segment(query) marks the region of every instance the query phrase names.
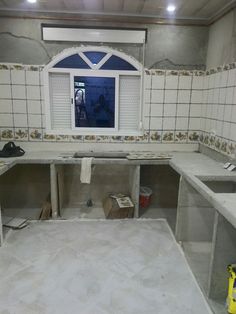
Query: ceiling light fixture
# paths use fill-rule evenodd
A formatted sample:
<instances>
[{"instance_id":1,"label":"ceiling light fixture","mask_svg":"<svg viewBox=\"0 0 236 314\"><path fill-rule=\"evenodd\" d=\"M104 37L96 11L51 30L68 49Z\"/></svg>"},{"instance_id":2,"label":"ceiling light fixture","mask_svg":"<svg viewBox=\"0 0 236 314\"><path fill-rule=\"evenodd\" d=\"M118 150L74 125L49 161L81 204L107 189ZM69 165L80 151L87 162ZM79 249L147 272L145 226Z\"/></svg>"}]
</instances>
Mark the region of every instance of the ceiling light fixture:
<instances>
[{"instance_id":1,"label":"ceiling light fixture","mask_svg":"<svg viewBox=\"0 0 236 314\"><path fill-rule=\"evenodd\" d=\"M26 0L30 3L36 3L38 1L36 0Z\"/></svg>"},{"instance_id":2,"label":"ceiling light fixture","mask_svg":"<svg viewBox=\"0 0 236 314\"><path fill-rule=\"evenodd\" d=\"M177 8L173 5L168 5L167 10L168 12L173 13L176 9Z\"/></svg>"}]
</instances>

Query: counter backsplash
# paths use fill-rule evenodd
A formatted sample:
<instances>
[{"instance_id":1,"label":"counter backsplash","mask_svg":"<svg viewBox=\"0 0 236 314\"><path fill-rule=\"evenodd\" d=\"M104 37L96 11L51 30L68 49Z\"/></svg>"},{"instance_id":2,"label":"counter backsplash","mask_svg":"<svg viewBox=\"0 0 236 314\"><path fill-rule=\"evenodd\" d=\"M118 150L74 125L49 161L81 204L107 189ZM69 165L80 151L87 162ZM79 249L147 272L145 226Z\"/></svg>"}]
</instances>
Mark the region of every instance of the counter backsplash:
<instances>
[{"instance_id":1,"label":"counter backsplash","mask_svg":"<svg viewBox=\"0 0 236 314\"><path fill-rule=\"evenodd\" d=\"M145 70L144 104L143 109L143 116L144 132L143 136L106 136L84 135L54 135L46 133L45 128L44 92L42 71L44 66L31 66L16 64L0 64L0 141L48 142L95 143L128 143L155 144L184 145L201 143L234 158L236 143L236 63L228 65L207 71L179 71Z\"/></svg>"}]
</instances>

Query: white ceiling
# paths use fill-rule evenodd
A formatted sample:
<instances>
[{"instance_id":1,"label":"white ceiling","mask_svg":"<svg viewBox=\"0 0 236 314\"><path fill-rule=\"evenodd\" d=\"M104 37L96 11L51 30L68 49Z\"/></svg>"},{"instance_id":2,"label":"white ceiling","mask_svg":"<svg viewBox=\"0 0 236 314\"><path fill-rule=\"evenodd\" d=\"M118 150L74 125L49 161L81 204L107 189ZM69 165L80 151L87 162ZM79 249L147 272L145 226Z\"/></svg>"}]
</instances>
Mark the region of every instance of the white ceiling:
<instances>
[{"instance_id":1,"label":"white ceiling","mask_svg":"<svg viewBox=\"0 0 236 314\"><path fill-rule=\"evenodd\" d=\"M37 3L33 4L28 3L27 0L0 0L0 13L3 14L9 13L17 15L24 13L25 16L29 15L35 12L42 14L58 14L75 16L76 15L82 15L86 17L96 16L103 20L105 17L124 18L131 18L139 20L144 19L151 22L160 19L190 21L197 24L207 24L220 16L236 5L236 1L228 0L37 0ZM167 4L173 4L177 7L175 14L173 15L167 13L166 8Z\"/></svg>"}]
</instances>

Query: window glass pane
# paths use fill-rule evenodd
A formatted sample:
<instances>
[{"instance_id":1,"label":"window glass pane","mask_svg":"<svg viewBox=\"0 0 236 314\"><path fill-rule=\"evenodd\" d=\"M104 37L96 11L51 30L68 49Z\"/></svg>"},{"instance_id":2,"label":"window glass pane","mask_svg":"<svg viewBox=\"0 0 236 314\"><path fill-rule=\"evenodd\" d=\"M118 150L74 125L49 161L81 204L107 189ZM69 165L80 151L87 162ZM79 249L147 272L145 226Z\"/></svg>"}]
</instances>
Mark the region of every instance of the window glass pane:
<instances>
[{"instance_id":1,"label":"window glass pane","mask_svg":"<svg viewBox=\"0 0 236 314\"><path fill-rule=\"evenodd\" d=\"M88 52L84 52L84 56L85 54L87 58L95 65L97 64L105 57L106 53L102 52L94 51L86 51Z\"/></svg>"},{"instance_id":2,"label":"window glass pane","mask_svg":"<svg viewBox=\"0 0 236 314\"><path fill-rule=\"evenodd\" d=\"M75 54L68 57L67 57L59 62L55 65L54 64L54 68L77 68L86 69L90 69L89 65L77 54Z\"/></svg>"},{"instance_id":3,"label":"window glass pane","mask_svg":"<svg viewBox=\"0 0 236 314\"><path fill-rule=\"evenodd\" d=\"M107 60L101 68L101 69L106 70L124 70L133 71L137 71L137 69L132 65L126 61L114 55Z\"/></svg>"},{"instance_id":4,"label":"window glass pane","mask_svg":"<svg viewBox=\"0 0 236 314\"><path fill-rule=\"evenodd\" d=\"M74 78L75 120L75 127L94 128L114 128L115 126L114 117L115 119L115 78L80 76L75 76Z\"/></svg>"}]
</instances>

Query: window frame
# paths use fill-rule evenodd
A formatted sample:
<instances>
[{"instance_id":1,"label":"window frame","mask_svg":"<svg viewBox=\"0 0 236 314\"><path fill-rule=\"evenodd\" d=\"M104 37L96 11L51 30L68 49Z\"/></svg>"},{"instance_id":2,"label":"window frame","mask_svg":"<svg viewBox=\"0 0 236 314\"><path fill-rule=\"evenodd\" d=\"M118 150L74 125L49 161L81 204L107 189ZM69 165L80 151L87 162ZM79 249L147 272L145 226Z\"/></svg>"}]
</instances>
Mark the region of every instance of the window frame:
<instances>
[{"instance_id":1,"label":"window frame","mask_svg":"<svg viewBox=\"0 0 236 314\"><path fill-rule=\"evenodd\" d=\"M143 133L143 68L141 64L133 58L113 49L101 47L82 47L80 48L72 48L68 49L57 56L44 68L44 79L45 101L46 128L46 132L53 134L76 135L118 135L122 136L137 135L142 135ZM115 128L95 128L91 127L85 128L79 127L75 127L74 84L74 76L86 76L109 77L115 78ZM50 73L64 73L70 75L70 79L71 99L70 103L71 107L71 129L53 129L52 126L50 87L50 81L49 79ZM139 105L139 125L137 126L137 130L119 130L119 86L120 76L136 76L140 78ZM91 69L70 68L54 68L53 66L65 58L76 53L78 53L83 60L88 63ZM117 56L128 62L135 67L138 71L130 70L100 70L100 67L113 55ZM97 64L92 64L90 60L82 53L88 51L100 51L108 54Z\"/></svg>"}]
</instances>

